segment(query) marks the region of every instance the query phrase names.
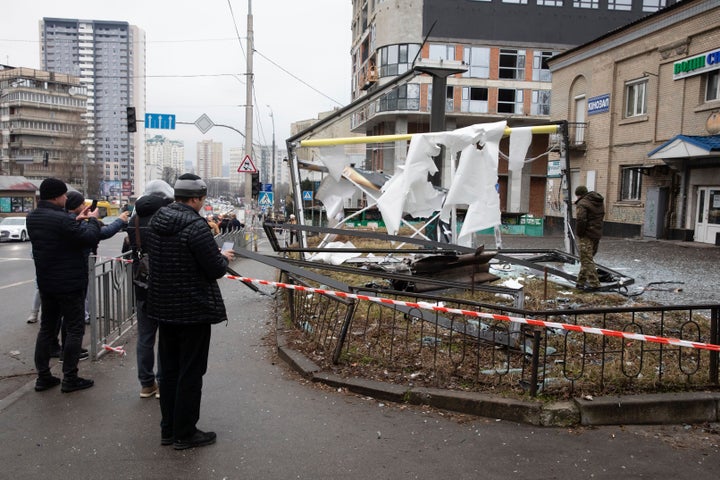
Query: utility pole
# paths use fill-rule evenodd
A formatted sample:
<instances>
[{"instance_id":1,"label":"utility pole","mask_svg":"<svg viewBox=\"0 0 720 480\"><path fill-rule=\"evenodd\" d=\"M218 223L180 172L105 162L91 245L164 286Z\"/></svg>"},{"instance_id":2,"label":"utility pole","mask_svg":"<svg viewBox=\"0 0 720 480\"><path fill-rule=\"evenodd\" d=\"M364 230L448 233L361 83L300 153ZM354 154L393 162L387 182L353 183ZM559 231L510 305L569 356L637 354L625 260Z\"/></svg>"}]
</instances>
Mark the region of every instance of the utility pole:
<instances>
[{"instance_id":1,"label":"utility pole","mask_svg":"<svg viewBox=\"0 0 720 480\"><path fill-rule=\"evenodd\" d=\"M246 77L245 127L245 154L252 156L252 136L253 114L253 99L252 95L253 89L253 51L254 47L253 34L252 0L248 0L247 28ZM252 173L245 173L245 182L244 195L246 203L252 204Z\"/></svg>"},{"instance_id":2,"label":"utility pole","mask_svg":"<svg viewBox=\"0 0 720 480\"><path fill-rule=\"evenodd\" d=\"M275 132L275 128L274 117L272 109L268 104L268 108L270 109L270 115L272 122L272 145L271 168L271 178L273 194L273 203L271 209L271 219L275 219L275 196L277 192L276 183L276 153Z\"/></svg>"}]
</instances>

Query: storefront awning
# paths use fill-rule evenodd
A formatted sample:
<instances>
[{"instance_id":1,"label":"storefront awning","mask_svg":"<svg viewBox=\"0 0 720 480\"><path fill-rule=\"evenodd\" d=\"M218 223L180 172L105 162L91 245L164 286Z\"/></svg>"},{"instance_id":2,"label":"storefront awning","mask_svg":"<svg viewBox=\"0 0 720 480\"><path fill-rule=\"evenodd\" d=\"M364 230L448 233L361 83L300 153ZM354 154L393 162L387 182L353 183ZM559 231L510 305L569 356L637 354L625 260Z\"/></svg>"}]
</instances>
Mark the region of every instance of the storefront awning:
<instances>
[{"instance_id":1,"label":"storefront awning","mask_svg":"<svg viewBox=\"0 0 720 480\"><path fill-rule=\"evenodd\" d=\"M677 135L672 139L648 153L648 158L653 159L664 159L691 158L704 157L720 155L720 135L697 136Z\"/></svg>"}]
</instances>

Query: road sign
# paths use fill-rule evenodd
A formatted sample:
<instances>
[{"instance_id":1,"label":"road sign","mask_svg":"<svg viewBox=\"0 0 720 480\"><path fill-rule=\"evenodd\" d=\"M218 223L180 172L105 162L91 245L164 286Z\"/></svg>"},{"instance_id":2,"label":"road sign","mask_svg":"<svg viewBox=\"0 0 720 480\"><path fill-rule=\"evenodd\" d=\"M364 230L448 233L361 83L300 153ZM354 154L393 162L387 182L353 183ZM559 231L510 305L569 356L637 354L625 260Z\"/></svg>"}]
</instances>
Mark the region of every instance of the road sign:
<instances>
[{"instance_id":1,"label":"road sign","mask_svg":"<svg viewBox=\"0 0 720 480\"><path fill-rule=\"evenodd\" d=\"M202 114L194 123L199 130L204 134L208 132L214 125L212 121L206 114Z\"/></svg>"},{"instance_id":2,"label":"road sign","mask_svg":"<svg viewBox=\"0 0 720 480\"><path fill-rule=\"evenodd\" d=\"M272 186L273 185L269 183L265 183L263 184L262 185L262 191L267 192L271 192L273 191Z\"/></svg>"},{"instance_id":3,"label":"road sign","mask_svg":"<svg viewBox=\"0 0 720 480\"><path fill-rule=\"evenodd\" d=\"M271 192L260 192L258 198L258 204L259 206L270 207L273 205L273 200L274 194Z\"/></svg>"},{"instance_id":4,"label":"road sign","mask_svg":"<svg viewBox=\"0 0 720 480\"><path fill-rule=\"evenodd\" d=\"M238 173L257 173L257 170L250 156L251 155L246 155L243 160L240 164L237 170Z\"/></svg>"},{"instance_id":5,"label":"road sign","mask_svg":"<svg viewBox=\"0 0 720 480\"><path fill-rule=\"evenodd\" d=\"M306 201L312 201L313 198L312 191L303 191L302 196L303 200Z\"/></svg>"},{"instance_id":6,"label":"road sign","mask_svg":"<svg viewBox=\"0 0 720 480\"><path fill-rule=\"evenodd\" d=\"M176 116L172 114L145 113L145 129L175 129L176 120Z\"/></svg>"}]
</instances>

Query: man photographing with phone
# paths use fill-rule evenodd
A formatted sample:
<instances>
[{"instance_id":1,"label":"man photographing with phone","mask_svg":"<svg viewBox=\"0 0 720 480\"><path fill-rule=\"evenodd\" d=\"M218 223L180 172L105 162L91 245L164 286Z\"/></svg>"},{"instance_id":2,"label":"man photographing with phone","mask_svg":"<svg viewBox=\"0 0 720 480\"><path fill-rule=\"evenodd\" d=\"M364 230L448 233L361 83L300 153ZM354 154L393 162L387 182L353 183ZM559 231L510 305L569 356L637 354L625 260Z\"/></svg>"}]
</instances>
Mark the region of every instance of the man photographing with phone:
<instances>
[{"instance_id":1,"label":"man photographing with phone","mask_svg":"<svg viewBox=\"0 0 720 480\"><path fill-rule=\"evenodd\" d=\"M223 298L216 280L224 275L233 255L232 251L220 251L206 222L199 214L207 195L207 186L201 178L193 174L182 174L174 185L175 202L158 210L150 221L147 237L143 239L148 256L150 270L146 305L148 318L159 323L159 360L163 373L159 381L161 414L161 445L172 445L178 450L214 444L216 440L216 433L199 431L196 426L199 418L203 379L207 366L212 324L228 320Z\"/></svg>"}]
</instances>

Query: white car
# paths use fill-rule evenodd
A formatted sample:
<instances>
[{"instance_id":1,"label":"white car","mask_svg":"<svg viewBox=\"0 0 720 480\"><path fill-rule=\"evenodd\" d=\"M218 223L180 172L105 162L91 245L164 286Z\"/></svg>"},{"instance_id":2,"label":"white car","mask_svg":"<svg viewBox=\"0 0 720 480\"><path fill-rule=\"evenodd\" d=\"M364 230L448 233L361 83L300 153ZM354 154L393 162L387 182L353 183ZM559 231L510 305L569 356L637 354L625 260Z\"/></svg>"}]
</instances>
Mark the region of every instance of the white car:
<instances>
[{"instance_id":1,"label":"white car","mask_svg":"<svg viewBox=\"0 0 720 480\"><path fill-rule=\"evenodd\" d=\"M30 240L27 230L25 217L5 217L0 223L0 241L18 240L23 242Z\"/></svg>"}]
</instances>

